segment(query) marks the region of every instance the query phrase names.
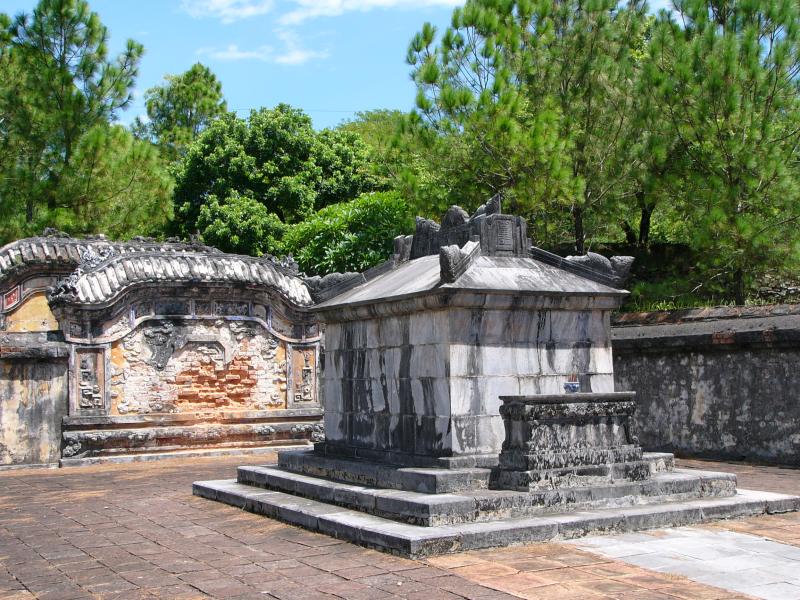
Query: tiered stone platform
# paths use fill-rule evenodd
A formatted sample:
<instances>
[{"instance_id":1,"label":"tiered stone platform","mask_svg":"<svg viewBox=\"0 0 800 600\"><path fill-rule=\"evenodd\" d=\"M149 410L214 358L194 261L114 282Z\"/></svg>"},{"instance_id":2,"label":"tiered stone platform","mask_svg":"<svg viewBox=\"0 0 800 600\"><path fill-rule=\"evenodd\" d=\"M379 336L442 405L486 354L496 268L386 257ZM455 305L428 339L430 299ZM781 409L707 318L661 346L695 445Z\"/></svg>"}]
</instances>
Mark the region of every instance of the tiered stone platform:
<instances>
[{"instance_id":1,"label":"tiered stone platform","mask_svg":"<svg viewBox=\"0 0 800 600\"><path fill-rule=\"evenodd\" d=\"M394 261L313 308L325 327L324 366L321 374L326 439L312 451L281 453L277 466L241 467L235 480L196 482L193 493L367 546L411 557L584 535L589 532L628 531L800 508L800 497L736 490L736 478L731 474L675 470L671 455L645 453L629 427L636 405L633 392L615 392L610 339L610 315L627 293L619 287L633 259L593 255L570 260L531 250L524 219L501 213L499 197L494 197L471 216L457 206L449 208L440 225L420 218L414 236L397 238Z\"/></svg>"},{"instance_id":2,"label":"tiered stone platform","mask_svg":"<svg viewBox=\"0 0 800 600\"><path fill-rule=\"evenodd\" d=\"M579 537L591 532L617 532L702 522L710 520L800 510L800 498L780 494L736 490L736 478L732 474L673 469L672 454L644 454L642 458L653 474L644 482L614 481L601 486L559 488L529 492L488 489L492 469L449 469L388 466L384 464L316 456L313 451L281 452L278 466L239 467L237 479L196 482L193 487L194 494L366 546L414 557L513 544Z\"/></svg>"},{"instance_id":3,"label":"tiered stone platform","mask_svg":"<svg viewBox=\"0 0 800 600\"><path fill-rule=\"evenodd\" d=\"M675 470L672 454L643 453L629 430L629 418L635 408L632 393L503 397L502 415L507 437L494 468L403 466L327 454L336 448L322 443L316 451L280 452L278 465L239 467L236 480L197 482L193 493L361 544L411 556L417 556L525 542L574 537L597 531L623 531L692 523L713 519L799 509L800 498L757 492L737 492L734 474Z\"/></svg>"}]
</instances>

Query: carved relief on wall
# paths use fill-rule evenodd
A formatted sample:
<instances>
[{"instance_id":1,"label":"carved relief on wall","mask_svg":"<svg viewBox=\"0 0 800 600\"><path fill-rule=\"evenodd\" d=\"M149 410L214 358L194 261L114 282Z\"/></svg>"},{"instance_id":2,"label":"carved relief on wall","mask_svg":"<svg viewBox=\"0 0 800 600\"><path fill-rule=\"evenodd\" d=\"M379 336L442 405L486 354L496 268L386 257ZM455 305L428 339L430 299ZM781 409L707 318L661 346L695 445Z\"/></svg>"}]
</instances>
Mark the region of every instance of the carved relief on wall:
<instances>
[{"instance_id":1,"label":"carved relief on wall","mask_svg":"<svg viewBox=\"0 0 800 600\"><path fill-rule=\"evenodd\" d=\"M287 344L272 335L259 322L216 319L186 321L162 319L146 322L112 347L112 411L117 414L175 413L205 411L255 411L287 408L290 402L288 381ZM315 385L316 351L314 346L308 346L306 354L294 352L293 373L297 373L301 380L293 382L292 389L301 394L303 402L314 402L316 398Z\"/></svg>"},{"instance_id":2,"label":"carved relief on wall","mask_svg":"<svg viewBox=\"0 0 800 600\"><path fill-rule=\"evenodd\" d=\"M291 354L292 356L291 374L292 380L292 402L296 405L301 405L305 403L315 402L316 398L316 346L293 346Z\"/></svg>"},{"instance_id":3,"label":"carved relief on wall","mask_svg":"<svg viewBox=\"0 0 800 600\"><path fill-rule=\"evenodd\" d=\"M104 396L105 378L105 365L103 349L76 349L74 358L75 362L74 377L74 395L75 407L80 413L91 414L101 414L105 412L105 400Z\"/></svg>"}]
</instances>

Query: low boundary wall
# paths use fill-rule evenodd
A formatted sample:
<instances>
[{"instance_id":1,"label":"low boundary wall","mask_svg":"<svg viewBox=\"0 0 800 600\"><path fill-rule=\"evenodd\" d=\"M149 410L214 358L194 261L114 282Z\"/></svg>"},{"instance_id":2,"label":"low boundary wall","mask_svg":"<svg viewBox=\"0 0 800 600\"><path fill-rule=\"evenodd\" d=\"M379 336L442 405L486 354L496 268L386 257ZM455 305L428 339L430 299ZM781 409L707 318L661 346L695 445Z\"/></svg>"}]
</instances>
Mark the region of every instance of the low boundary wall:
<instances>
[{"instance_id":1,"label":"low boundary wall","mask_svg":"<svg viewBox=\"0 0 800 600\"><path fill-rule=\"evenodd\" d=\"M636 431L644 448L702 457L758 461L800 466L800 304L751 307L728 307L619 315L615 320L612 335L614 358L615 389L637 391Z\"/></svg>"}]
</instances>

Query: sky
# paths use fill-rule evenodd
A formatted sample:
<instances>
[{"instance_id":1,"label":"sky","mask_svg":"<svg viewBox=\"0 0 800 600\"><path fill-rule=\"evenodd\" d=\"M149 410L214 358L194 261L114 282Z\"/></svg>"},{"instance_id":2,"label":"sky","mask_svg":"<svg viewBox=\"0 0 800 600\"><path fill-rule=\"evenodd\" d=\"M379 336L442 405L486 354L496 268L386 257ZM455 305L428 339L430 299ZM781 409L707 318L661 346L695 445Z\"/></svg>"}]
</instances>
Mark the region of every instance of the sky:
<instances>
[{"instance_id":1,"label":"sky","mask_svg":"<svg viewBox=\"0 0 800 600\"><path fill-rule=\"evenodd\" d=\"M282 102L301 108L311 116L316 128L331 127L354 116L356 112L380 108L413 109L415 90L405 58L410 39L427 20L442 30L449 24L452 9L464 0L89 0L90 5L110 31L110 53L117 54L131 37L145 46L132 106L118 117L124 124L145 113L144 94L147 89L162 82L163 75L182 73L198 60L209 67L221 81L228 108L245 117L251 108L272 107ZM0 0L0 11L10 15L33 10L36 0Z\"/></svg>"},{"instance_id":2,"label":"sky","mask_svg":"<svg viewBox=\"0 0 800 600\"><path fill-rule=\"evenodd\" d=\"M137 116L145 116L144 96L147 89L162 83L164 75L182 73L198 60L209 67L221 81L228 108L245 118L251 109L287 103L308 112L317 128L332 127L355 116L356 112L383 108L409 110L414 106L415 89L405 58L410 40L426 21L435 24L441 33L449 24L453 8L465 0L88 0L109 30L112 56L122 50L127 39L134 39L145 46L132 105L117 118L128 125ZM33 10L37 0L0 0L0 11L12 15ZM650 0L653 8L665 6L668 0Z\"/></svg>"}]
</instances>

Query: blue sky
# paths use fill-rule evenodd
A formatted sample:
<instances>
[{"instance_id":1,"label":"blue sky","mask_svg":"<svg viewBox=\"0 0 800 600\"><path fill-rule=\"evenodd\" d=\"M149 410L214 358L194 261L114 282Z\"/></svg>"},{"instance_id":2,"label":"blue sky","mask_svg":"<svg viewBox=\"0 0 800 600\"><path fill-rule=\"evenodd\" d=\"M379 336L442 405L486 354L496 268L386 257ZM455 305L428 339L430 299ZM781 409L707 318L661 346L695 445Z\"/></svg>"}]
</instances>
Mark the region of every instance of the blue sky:
<instances>
[{"instance_id":1,"label":"blue sky","mask_svg":"<svg viewBox=\"0 0 800 600\"><path fill-rule=\"evenodd\" d=\"M317 128L333 126L363 110L382 108L412 109L415 92L404 57L410 40L426 20L442 28L448 25L453 8L464 0L88 0L110 31L110 50L119 51L129 37L145 45L133 106L119 117L126 124L144 112L143 91L159 83L165 74L183 72L198 60L209 66L221 81L228 106L244 117L251 109L285 102L308 111ZM36 0L0 0L0 11L10 14L33 11Z\"/></svg>"},{"instance_id":2,"label":"blue sky","mask_svg":"<svg viewBox=\"0 0 800 600\"><path fill-rule=\"evenodd\" d=\"M390 108L408 110L413 107L415 91L405 59L409 40L428 20L442 30L449 24L452 9L464 0L90 0L90 5L110 31L110 50L118 52L129 37L145 45L146 53L142 61L133 105L119 117L125 124L144 113L144 91L160 82L165 74L182 73L198 60L209 66L221 81L229 108L246 117L250 109L284 102L304 109L311 116L317 128L333 126L363 110ZM13 15L21 11L31 12L37 0L0 0L0 11ZM655 7L664 6L668 0L654 0Z\"/></svg>"}]
</instances>

